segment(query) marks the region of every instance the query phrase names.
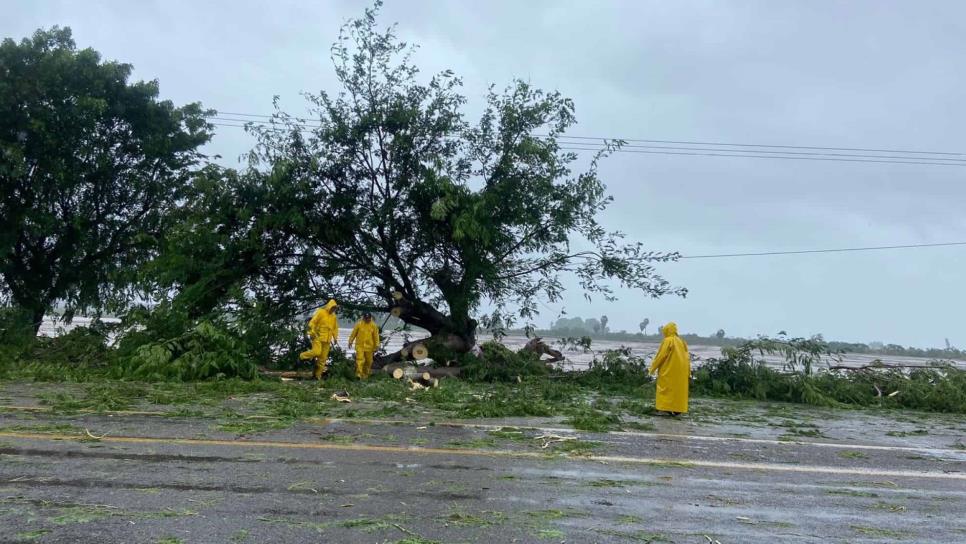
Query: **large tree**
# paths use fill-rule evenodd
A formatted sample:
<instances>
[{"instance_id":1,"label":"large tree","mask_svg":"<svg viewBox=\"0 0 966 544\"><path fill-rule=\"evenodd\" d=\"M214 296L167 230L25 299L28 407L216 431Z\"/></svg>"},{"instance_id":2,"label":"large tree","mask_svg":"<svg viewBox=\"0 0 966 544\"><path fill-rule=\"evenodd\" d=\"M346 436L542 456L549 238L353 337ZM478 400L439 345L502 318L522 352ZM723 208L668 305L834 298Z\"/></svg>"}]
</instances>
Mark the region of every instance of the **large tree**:
<instances>
[{"instance_id":1,"label":"large tree","mask_svg":"<svg viewBox=\"0 0 966 544\"><path fill-rule=\"evenodd\" d=\"M250 125L260 141L251 154L252 167L230 184L205 182L203 202L224 200L227 220L212 215L208 204L198 208L193 220L226 230L219 245L239 254L234 278L205 279L203 293L226 288L241 275L244 294L262 308L289 308L292 313L302 312L332 296L353 310L395 311L405 322L430 332L430 350L468 351L472 346L483 306L497 310L488 316L533 317L539 300L558 301L564 288L561 275L572 272L585 293L611 297L611 284L621 284L651 296L683 292L656 275L652 263L674 259L676 254L648 252L638 243L623 243L621 233L607 232L596 219L610 200L596 170L598 161L612 145L575 172L578 156L561 148L558 138L575 123L573 102L554 92L544 92L518 80L501 93L491 89L478 122L469 123L460 79L448 70L421 83L418 71L410 62L410 48L376 23L379 2L363 18L347 23L331 51L340 92L307 94L310 115L297 118L278 110L269 122ZM191 259L202 272L208 259Z\"/></svg>"},{"instance_id":2,"label":"large tree","mask_svg":"<svg viewBox=\"0 0 966 544\"><path fill-rule=\"evenodd\" d=\"M69 28L41 30L19 43L6 38L0 46L0 279L0 292L31 314L36 329L53 303L64 303L69 312L79 308L99 308L119 296L122 277L152 252L160 218L174 204L192 166L201 158L197 148L209 140L209 126L198 103L176 108L170 101L159 101L157 81L129 83L132 65L102 60L94 49L77 50Z\"/></svg>"}]
</instances>

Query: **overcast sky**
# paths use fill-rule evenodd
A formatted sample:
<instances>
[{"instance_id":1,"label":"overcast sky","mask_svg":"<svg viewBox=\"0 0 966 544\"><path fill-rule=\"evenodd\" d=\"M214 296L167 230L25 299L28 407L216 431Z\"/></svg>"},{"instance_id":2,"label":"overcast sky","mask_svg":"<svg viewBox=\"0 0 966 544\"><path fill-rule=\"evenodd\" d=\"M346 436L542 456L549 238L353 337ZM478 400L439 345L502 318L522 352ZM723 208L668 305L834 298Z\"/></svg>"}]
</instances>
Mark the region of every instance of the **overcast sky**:
<instances>
[{"instance_id":1,"label":"overcast sky","mask_svg":"<svg viewBox=\"0 0 966 544\"><path fill-rule=\"evenodd\" d=\"M628 138L966 152L966 3L955 1L774 1L710 2L389 0L381 19L398 23L401 36L421 46L415 59L426 74L450 67L465 79L465 93L478 107L488 84L523 78L542 88L559 90L575 100L579 123L571 134ZM676 250L685 255L966 241L966 167L628 154L608 158L601 173L616 201L603 221L656 249ZM586 317L608 314L612 328L634 330L644 316L657 323L675 319L683 331L709 334L722 327L731 335L823 333L829 339L891 342L923 346L966 345L966 247L683 261L660 266L667 279L690 290L688 298L649 299L619 290L620 302L587 304L577 289L540 318L543 326L561 310ZM106 57L132 63L138 79L159 79L163 96L179 103L196 101L225 112L270 113L273 94L292 112L304 112L299 91L336 90L328 50L343 20L362 14L365 1L83 1L4 0L0 36L21 39L39 27L70 26L80 47L94 47ZM240 129L220 128L209 150L231 165L252 143Z\"/></svg>"}]
</instances>

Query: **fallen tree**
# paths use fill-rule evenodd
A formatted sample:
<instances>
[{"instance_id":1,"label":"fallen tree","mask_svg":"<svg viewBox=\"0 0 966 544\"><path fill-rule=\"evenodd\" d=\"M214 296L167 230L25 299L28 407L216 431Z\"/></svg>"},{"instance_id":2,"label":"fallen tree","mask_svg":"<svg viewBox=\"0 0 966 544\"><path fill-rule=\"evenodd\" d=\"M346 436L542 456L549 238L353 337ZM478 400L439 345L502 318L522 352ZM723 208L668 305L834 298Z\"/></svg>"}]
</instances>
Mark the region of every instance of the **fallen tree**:
<instances>
[{"instance_id":1,"label":"fallen tree","mask_svg":"<svg viewBox=\"0 0 966 544\"><path fill-rule=\"evenodd\" d=\"M609 297L612 284L635 289L649 296L686 293L657 275L653 264L677 259L677 253L654 253L599 224L597 218L611 200L598 173L598 161L620 145L607 141L582 171L575 171L576 153L563 148L560 138L575 122L573 102L558 93L541 91L520 80L500 92L489 92L481 119L471 123L466 117L460 79L448 70L421 82L406 45L375 23L379 2L360 19L346 24L331 51L340 88L337 93L308 94L310 117L295 117L278 110L270 120L248 127L258 140L246 172L209 170L198 178L167 252L169 282L158 281L160 292L197 290L199 298L215 293L222 297L218 310L251 315L247 332L258 334L263 344L282 344L280 329L289 326L332 297L349 313L386 312L428 333L400 351L379 357L373 368L410 358L418 342L438 361L454 360L474 347L478 328L495 329L535 317L538 300L559 301L563 288L562 274L574 274L585 294ZM265 350L271 353L297 353L293 340L283 349ZM483 303L496 310L481 316Z\"/></svg>"}]
</instances>

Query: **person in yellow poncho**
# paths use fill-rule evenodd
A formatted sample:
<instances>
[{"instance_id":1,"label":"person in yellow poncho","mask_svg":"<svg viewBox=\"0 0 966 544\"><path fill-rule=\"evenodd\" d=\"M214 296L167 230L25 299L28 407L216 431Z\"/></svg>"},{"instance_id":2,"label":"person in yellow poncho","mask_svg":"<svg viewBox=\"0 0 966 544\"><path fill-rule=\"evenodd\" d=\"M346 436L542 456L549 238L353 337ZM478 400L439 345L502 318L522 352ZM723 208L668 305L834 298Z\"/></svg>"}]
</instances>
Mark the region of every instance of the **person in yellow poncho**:
<instances>
[{"instance_id":1,"label":"person in yellow poncho","mask_svg":"<svg viewBox=\"0 0 966 544\"><path fill-rule=\"evenodd\" d=\"M371 313L365 313L362 319L356 323L350 335L348 342L348 347L352 347L354 342L356 346L355 356L356 366L356 376L360 379L367 379L370 375L373 362L373 356L380 343L379 328L373 321Z\"/></svg>"},{"instance_id":2,"label":"person in yellow poncho","mask_svg":"<svg viewBox=\"0 0 966 544\"><path fill-rule=\"evenodd\" d=\"M652 375L657 373L656 396L656 409L660 412L676 416L688 412L688 396L690 372L690 358L687 344L678 336L677 325L672 322L665 325L661 330L664 337L659 349L652 362L649 371Z\"/></svg>"},{"instance_id":3,"label":"person in yellow poncho","mask_svg":"<svg viewBox=\"0 0 966 544\"><path fill-rule=\"evenodd\" d=\"M316 380L321 380L327 369L326 365L331 345L338 343L338 328L337 311L338 305L334 299L330 299L325 306L316 310L308 324L308 334L311 341L311 349L300 353L300 360L315 359L315 365L313 376Z\"/></svg>"}]
</instances>

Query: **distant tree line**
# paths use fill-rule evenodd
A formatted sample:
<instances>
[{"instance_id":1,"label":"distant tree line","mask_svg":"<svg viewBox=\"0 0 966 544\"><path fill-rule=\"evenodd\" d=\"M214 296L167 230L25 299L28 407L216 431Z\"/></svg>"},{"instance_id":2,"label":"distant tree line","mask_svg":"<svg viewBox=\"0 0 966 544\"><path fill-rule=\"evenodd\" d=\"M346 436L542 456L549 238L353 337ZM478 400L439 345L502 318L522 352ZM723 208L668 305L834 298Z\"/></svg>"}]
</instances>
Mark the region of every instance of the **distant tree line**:
<instances>
[{"instance_id":1,"label":"distant tree line","mask_svg":"<svg viewBox=\"0 0 966 544\"><path fill-rule=\"evenodd\" d=\"M656 330L650 335L646 334L646 328L650 323L649 319L642 320L639 326L639 332L615 331L601 327L601 319L593 318L570 317L557 319L549 329L539 329L534 332L541 336L573 337L587 336L593 339L612 341L655 341L661 338L660 330ZM884 344L880 342L864 343L833 341L826 342L830 349L836 351L861 354L915 357L937 359L966 359L966 351L952 346L947 339L944 348L924 348L908 347L896 344ZM684 333L680 336L690 343L701 345L722 346L737 346L749 341L750 339L739 337L727 337L725 329L720 329L706 336ZM824 341L821 334L812 337ZM508 332L522 334L524 330Z\"/></svg>"}]
</instances>

